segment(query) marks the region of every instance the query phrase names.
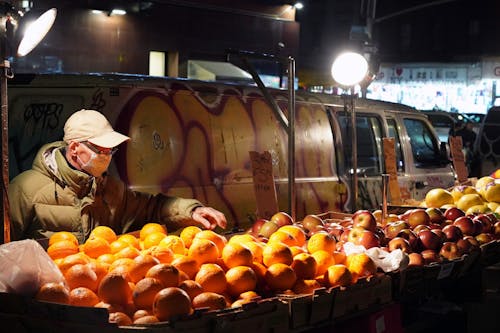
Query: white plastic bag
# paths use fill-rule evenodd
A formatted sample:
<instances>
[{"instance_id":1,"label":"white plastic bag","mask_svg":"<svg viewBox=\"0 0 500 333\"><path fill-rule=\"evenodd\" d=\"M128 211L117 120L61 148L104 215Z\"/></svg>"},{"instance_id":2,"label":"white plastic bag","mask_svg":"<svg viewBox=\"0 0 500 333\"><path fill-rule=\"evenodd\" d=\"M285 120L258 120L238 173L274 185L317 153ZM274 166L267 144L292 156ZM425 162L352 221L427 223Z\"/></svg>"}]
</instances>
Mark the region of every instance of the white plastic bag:
<instances>
[{"instance_id":1,"label":"white plastic bag","mask_svg":"<svg viewBox=\"0 0 500 333\"><path fill-rule=\"evenodd\" d=\"M391 252L385 251L378 247L374 247L367 250L363 246L354 244L350 242L347 242L343 245L344 251L347 255L355 253L365 253L373 260L377 267L381 269L385 272L389 272L399 270L406 268L409 262L409 256L401 250L397 249Z\"/></svg>"},{"instance_id":2,"label":"white plastic bag","mask_svg":"<svg viewBox=\"0 0 500 333\"><path fill-rule=\"evenodd\" d=\"M41 245L34 240L21 240L0 245L0 291L14 293L29 296L33 296L44 283L51 282L65 283L65 279L57 266L48 255Z\"/></svg>"}]
</instances>

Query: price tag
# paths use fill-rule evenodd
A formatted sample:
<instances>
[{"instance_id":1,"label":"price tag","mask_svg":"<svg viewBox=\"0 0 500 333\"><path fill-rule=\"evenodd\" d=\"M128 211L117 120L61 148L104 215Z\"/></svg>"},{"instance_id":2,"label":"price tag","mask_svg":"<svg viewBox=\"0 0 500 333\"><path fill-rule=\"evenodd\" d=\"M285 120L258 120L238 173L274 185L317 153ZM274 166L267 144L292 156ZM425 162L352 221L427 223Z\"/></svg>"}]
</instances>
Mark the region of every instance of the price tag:
<instances>
[{"instance_id":1,"label":"price tag","mask_svg":"<svg viewBox=\"0 0 500 333\"><path fill-rule=\"evenodd\" d=\"M439 273L437 277L438 280L441 279L445 278L450 276L450 275L453 270L455 263L453 262L449 262L447 263L441 264L441 268Z\"/></svg>"},{"instance_id":2,"label":"price tag","mask_svg":"<svg viewBox=\"0 0 500 333\"><path fill-rule=\"evenodd\" d=\"M462 137L458 136L450 136L450 148L452 157L453 165L457 174L458 182L463 183L467 181L468 173L465 163L465 158L462 149L463 148Z\"/></svg>"},{"instance_id":3,"label":"price tag","mask_svg":"<svg viewBox=\"0 0 500 333\"><path fill-rule=\"evenodd\" d=\"M272 165L272 159L271 155L268 151L261 153L253 151L249 151L250 156L253 178L255 197L256 195L257 211L257 216L260 218L264 218L268 219L278 211L277 195L275 186Z\"/></svg>"}]
</instances>

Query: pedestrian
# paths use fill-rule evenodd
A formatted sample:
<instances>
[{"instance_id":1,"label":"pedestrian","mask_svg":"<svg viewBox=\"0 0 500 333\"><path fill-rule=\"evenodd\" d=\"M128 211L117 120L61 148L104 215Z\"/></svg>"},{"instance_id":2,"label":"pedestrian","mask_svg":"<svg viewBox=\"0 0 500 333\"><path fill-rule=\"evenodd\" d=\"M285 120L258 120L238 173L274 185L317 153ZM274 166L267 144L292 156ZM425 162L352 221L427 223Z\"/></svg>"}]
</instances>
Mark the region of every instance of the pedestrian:
<instances>
[{"instance_id":1,"label":"pedestrian","mask_svg":"<svg viewBox=\"0 0 500 333\"><path fill-rule=\"evenodd\" d=\"M23 172L14 178L9 185L8 194L10 206L11 232L11 240L48 238L56 231L71 231L82 242L86 240L93 228L100 225L109 226L118 234L139 230L145 223L156 222L167 225L167 230L173 230L189 225L197 225L206 229L225 228L227 223L225 215L211 207L206 207L197 200L169 196L161 194L154 195L131 190L119 179L108 174L107 170L113 155L117 150L119 145L131 138L115 131L105 117L99 111L82 109L69 117L65 123L63 140L46 144L38 151L31 169Z\"/></svg>"}]
</instances>

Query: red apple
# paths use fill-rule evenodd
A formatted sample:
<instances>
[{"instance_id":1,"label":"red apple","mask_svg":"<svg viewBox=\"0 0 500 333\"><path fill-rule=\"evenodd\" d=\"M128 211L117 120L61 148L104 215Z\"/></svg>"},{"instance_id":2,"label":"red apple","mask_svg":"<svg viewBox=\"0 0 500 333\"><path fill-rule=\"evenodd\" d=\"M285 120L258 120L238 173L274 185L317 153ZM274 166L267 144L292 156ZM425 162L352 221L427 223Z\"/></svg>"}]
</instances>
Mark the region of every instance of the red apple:
<instances>
[{"instance_id":1,"label":"red apple","mask_svg":"<svg viewBox=\"0 0 500 333\"><path fill-rule=\"evenodd\" d=\"M406 222L402 220L398 220L398 221L391 222L386 225L384 229L387 238L391 239L397 236L400 231L404 229L408 229L410 225Z\"/></svg>"},{"instance_id":2,"label":"red apple","mask_svg":"<svg viewBox=\"0 0 500 333\"><path fill-rule=\"evenodd\" d=\"M421 208L418 208L411 210L408 217L408 223L412 229L416 227L418 225L427 225L430 223L430 219L429 215L426 211L426 210Z\"/></svg>"},{"instance_id":3,"label":"red apple","mask_svg":"<svg viewBox=\"0 0 500 333\"><path fill-rule=\"evenodd\" d=\"M314 230L318 227L316 226L323 226L324 224L323 220L319 217L317 215L311 214L305 216L302 222L302 224L305 230L310 231Z\"/></svg>"},{"instance_id":4,"label":"red apple","mask_svg":"<svg viewBox=\"0 0 500 333\"><path fill-rule=\"evenodd\" d=\"M498 221L494 223L493 228L493 232L494 236L498 239L500 239L500 221Z\"/></svg>"},{"instance_id":5,"label":"red apple","mask_svg":"<svg viewBox=\"0 0 500 333\"><path fill-rule=\"evenodd\" d=\"M429 216L430 220L430 223L433 223L441 225L445 220L446 220L442 211L438 208L433 207L431 208L427 208L426 211Z\"/></svg>"},{"instance_id":6,"label":"red apple","mask_svg":"<svg viewBox=\"0 0 500 333\"><path fill-rule=\"evenodd\" d=\"M361 227L354 227L352 228L351 228L347 236L347 241L357 245L359 245L359 239L364 231L366 231L367 230Z\"/></svg>"},{"instance_id":7,"label":"red apple","mask_svg":"<svg viewBox=\"0 0 500 333\"><path fill-rule=\"evenodd\" d=\"M480 245L478 241L475 237L471 236L467 235L469 236L464 236L463 239L464 240L468 241L471 245L471 250L478 250Z\"/></svg>"},{"instance_id":8,"label":"red apple","mask_svg":"<svg viewBox=\"0 0 500 333\"><path fill-rule=\"evenodd\" d=\"M461 255L457 245L455 242L444 242L441 247L439 254L440 256L449 260L458 259Z\"/></svg>"},{"instance_id":9,"label":"red apple","mask_svg":"<svg viewBox=\"0 0 500 333\"><path fill-rule=\"evenodd\" d=\"M441 229L431 229L431 232L433 232L439 236L441 240L441 244L442 243L446 241L446 236Z\"/></svg>"},{"instance_id":10,"label":"red apple","mask_svg":"<svg viewBox=\"0 0 500 333\"><path fill-rule=\"evenodd\" d=\"M426 225L419 225L414 228L413 229L414 233L418 235L421 231L428 230L430 230L430 227Z\"/></svg>"},{"instance_id":11,"label":"red apple","mask_svg":"<svg viewBox=\"0 0 500 333\"><path fill-rule=\"evenodd\" d=\"M441 261L439 255L435 250L427 249L420 252L423 258L426 265L437 262L439 262Z\"/></svg>"},{"instance_id":12,"label":"red apple","mask_svg":"<svg viewBox=\"0 0 500 333\"><path fill-rule=\"evenodd\" d=\"M412 250L410 244L407 239L400 237L395 237L388 242L388 246L389 252L391 252L397 249L401 249L404 252L408 254L412 252Z\"/></svg>"},{"instance_id":13,"label":"red apple","mask_svg":"<svg viewBox=\"0 0 500 333\"><path fill-rule=\"evenodd\" d=\"M413 251L418 251L420 248L420 241L416 234L413 230L409 229L403 229L398 233L397 237L401 237L406 239L409 243L412 250Z\"/></svg>"},{"instance_id":14,"label":"red apple","mask_svg":"<svg viewBox=\"0 0 500 333\"><path fill-rule=\"evenodd\" d=\"M375 216L370 211L366 210L358 210L352 215L353 227L361 227L367 230L374 232L377 225L377 222Z\"/></svg>"},{"instance_id":15,"label":"red apple","mask_svg":"<svg viewBox=\"0 0 500 333\"><path fill-rule=\"evenodd\" d=\"M412 210L410 209L409 209L403 213L398 215L398 218L399 220L408 221L409 215Z\"/></svg>"},{"instance_id":16,"label":"red apple","mask_svg":"<svg viewBox=\"0 0 500 333\"><path fill-rule=\"evenodd\" d=\"M387 245L388 240L382 227L381 226L377 226L375 233L378 237L380 242L380 246L384 246Z\"/></svg>"},{"instance_id":17,"label":"red apple","mask_svg":"<svg viewBox=\"0 0 500 333\"><path fill-rule=\"evenodd\" d=\"M490 212L491 213L486 213L486 214L490 219L493 224L497 222L498 221L500 221L499 215L498 213Z\"/></svg>"},{"instance_id":18,"label":"red apple","mask_svg":"<svg viewBox=\"0 0 500 333\"><path fill-rule=\"evenodd\" d=\"M429 230L424 230L417 234L417 235L424 249L428 249L436 251L438 250L442 243L441 237L435 233Z\"/></svg>"},{"instance_id":19,"label":"red apple","mask_svg":"<svg viewBox=\"0 0 500 333\"><path fill-rule=\"evenodd\" d=\"M258 218L253 224L251 229L251 233L256 236L257 235L259 234L260 230L264 223L268 222L269 220L262 218Z\"/></svg>"},{"instance_id":20,"label":"red apple","mask_svg":"<svg viewBox=\"0 0 500 333\"><path fill-rule=\"evenodd\" d=\"M445 218L453 221L462 216L465 216L465 212L462 210L456 207L451 207L447 209L446 209L444 213Z\"/></svg>"},{"instance_id":21,"label":"red apple","mask_svg":"<svg viewBox=\"0 0 500 333\"><path fill-rule=\"evenodd\" d=\"M284 212L276 212L270 219L270 221L274 222L280 227L285 225L289 225L293 224L293 220L291 216L288 213Z\"/></svg>"},{"instance_id":22,"label":"red apple","mask_svg":"<svg viewBox=\"0 0 500 333\"><path fill-rule=\"evenodd\" d=\"M474 222L478 221L482 222L477 226L476 232L478 234L482 232L486 232L487 233L492 232L493 223L492 223L491 219L488 215L484 214L480 214L472 218Z\"/></svg>"},{"instance_id":23,"label":"red apple","mask_svg":"<svg viewBox=\"0 0 500 333\"><path fill-rule=\"evenodd\" d=\"M456 242L460 239L462 239L463 235L461 231L457 226L453 225L447 225L442 228L442 232L444 233L446 237L446 241Z\"/></svg>"},{"instance_id":24,"label":"red apple","mask_svg":"<svg viewBox=\"0 0 500 333\"><path fill-rule=\"evenodd\" d=\"M413 253L408 254L409 260L408 267L420 267L425 265L425 261L421 253L415 252L411 252Z\"/></svg>"},{"instance_id":25,"label":"red apple","mask_svg":"<svg viewBox=\"0 0 500 333\"><path fill-rule=\"evenodd\" d=\"M495 239L493 235L494 234L488 233L481 233L477 235L476 234L475 238L479 243L481 245L488 243L494 240Z\"/></svg>"},{"instance_id":26,"label":"red apple","mask_svg":"<svg viewBox=\"0 0 500 333\"><path fill-rule=\"evenodd\" d=\"M475 230L474 223L470 217L466 216L462 216L453 221L453 225L457 226L461 230L463 235L474 235Z\"/></svg>"},{"instance_id":27,"label":"red apple","mask_svg":"<svg viewBox=\"0 0 500 333\"><path fill-rule=\"evenodd\" d=\"M462 238L461 238L456 241L456 242L458 249L461 254L466 254L470 253L473 247L471 243L471 242L468 241ZM470 237L472 236L468 236L466 237Z\"/></svg>"},{"instance_id":28,"label":"red apple","mask_svg":"<svg viewBox=\"0 0 500 333\"><path fill-rule=\"evenodd\" d=\"M260 236L262 236L266 238L269 238L271 234L272 234L279 229L279 227L276 222L270 221L266 221L261 227L258 234Z\"/></svg>"},{"instance_id":29,"label":"red apple","mask_svg":"<svg viewBox=\"0 0 500 333\"><path fill-rule=\"evenodd\" d=\"M368 230L364 230L361 234L358 240L359 244L365 247L365 249L369 249L375 247L379 247L380 245L380 241L378 236L373 232Z\"/></svg>"}]
</instances>

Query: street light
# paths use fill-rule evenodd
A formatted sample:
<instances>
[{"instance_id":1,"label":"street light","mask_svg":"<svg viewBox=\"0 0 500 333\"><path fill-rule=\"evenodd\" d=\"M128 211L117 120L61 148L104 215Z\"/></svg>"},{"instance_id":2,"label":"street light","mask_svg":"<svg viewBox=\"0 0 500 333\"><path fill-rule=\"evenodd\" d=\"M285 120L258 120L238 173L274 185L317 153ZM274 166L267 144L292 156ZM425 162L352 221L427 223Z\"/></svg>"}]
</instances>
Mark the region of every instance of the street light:
<instances>
[{"instance_id":1,"label":"street light","mask_svg":"<svg viewBox=\"0 0 500 333\"><path fill-rule=\"evenodd\" d=\"M346 52L339 55L332 64L331 73L334 80L341 85L341 87L348 91L348 94L343 93L344 107L346 114L351 113L351 124L352 128L351 135L351 150L352 156L351 160L352 166L351 184L352 202L349 209L354 212L357 208L358 189L357 160L357 142L356 119L354 100L354 87L358 84L366 77L368 70L368 64L366 59L360 54L352 52Z\"/></svg>"},{"instance_id":2,"label":"street light","mask_svg":"<svg viewBox=\"0 0 500 333\"><path fill-rule=\"evenodd\" d=\"M0 62L0 85L1 125L1 133L2 175L2 196L3 228L4 229L3 238L4 243L10 242L10 224L7 193L9 181L8 122L8 109L7 80L13 77L7 55L7 32L13 29L17 28L17 21L22 15L7 2L0 2L2 12L0 12ZM40 16L32 23L28 25L16 51L17 56L23 56L29 53L44 37L48 32L54 23L57 12L56 8L51 8Z\"/></svg>"}]
</instances>

